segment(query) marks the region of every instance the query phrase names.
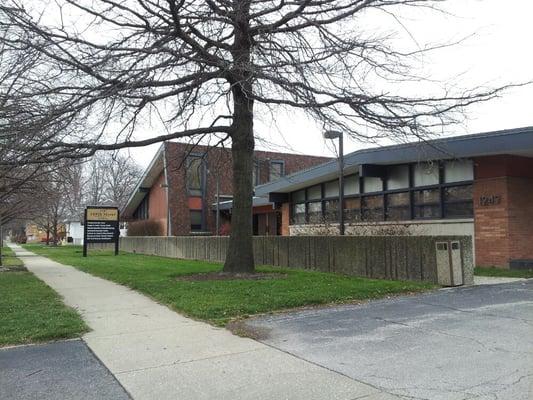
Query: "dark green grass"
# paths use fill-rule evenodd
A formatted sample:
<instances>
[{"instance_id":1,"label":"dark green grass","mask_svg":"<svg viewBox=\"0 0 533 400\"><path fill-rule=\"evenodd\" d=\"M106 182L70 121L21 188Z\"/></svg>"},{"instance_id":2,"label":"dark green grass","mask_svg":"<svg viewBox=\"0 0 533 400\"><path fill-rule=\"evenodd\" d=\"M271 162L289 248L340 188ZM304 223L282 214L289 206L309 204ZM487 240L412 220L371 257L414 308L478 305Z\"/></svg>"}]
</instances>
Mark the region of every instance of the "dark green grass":
<instances>
[{"instance_id":1,"label":"dark green grass","mask_svg":"<svg viewBox=\"0 0 533 400\"><path fill-rule=\"evenodd\" d=\"M474 274L478 276L501 277L526 278L533 278L533 269L515 270L506 269L491 267L476 267L474 273Z\"/></svg>"},{"instance_id":2,"label":"dark green grass","mask_svg":"<svg viewBox=\"0 0 533 400\"><path fill-rule=\"evenodd\" d=\"M3 247L2 250L2 265L6 267L18 267L23 265L22 261L19 258L15 257L15 255L13 251L8 247Z\"/></svg>"},{"instance_id":3,"label":"dark green grass","mask_svg":"<svg viewBox=\"0 0 533 400\"><path fill-rule=\"evenodd\" d=\"M58 295L49 287L31 273L18 271L16 272L0 272L0 346L31 343L76 337L87 331L87 327L76 312L72 309L65 306ZM17 265L22 265L21 261L13 257L10 249L4 249L9 256L4 264Z\"/></svg>"},{"instance_id":4,"label":"dark green grass","mask_svg":"<svg viewBox=\"0 0 533 400\"><path fill-rule=\"evenodd\" d=\"M74 266L83 271L111 280L147 294L158 301L192 317L208 321L222 327L232 319L245 317L250 315L303 306L354 301L379 298L400 293L417 292L434 288L432 284L396 281L376 280L325 273L265 267L259 267L258 272L279 272L287 275L273 279L255 280L241 280L180 281L175 278L181 275L218 271L222 268L221 264L198 261L180 260L144 255L123 253L116 257L112 256L110 252L90 252L89 257L83 259L80 247L70 247L49 248L39 245L26 245L27 249L48 257L61 263Z\"/></svg>"}]
</instances>

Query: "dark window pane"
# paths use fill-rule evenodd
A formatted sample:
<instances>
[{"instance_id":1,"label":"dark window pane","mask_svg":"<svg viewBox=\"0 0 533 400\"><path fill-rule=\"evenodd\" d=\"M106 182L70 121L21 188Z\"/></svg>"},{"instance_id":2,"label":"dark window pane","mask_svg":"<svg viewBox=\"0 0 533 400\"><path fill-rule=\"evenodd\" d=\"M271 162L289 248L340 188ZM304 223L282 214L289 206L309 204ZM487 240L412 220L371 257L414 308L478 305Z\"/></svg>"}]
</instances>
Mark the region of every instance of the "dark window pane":
<instances>
[{"instance_id":1,"label":"dark window pane","mask_svg":"<svg viewBox=\"0 0 533 400\"><path fill-rule=\"evenodd\" d=\"M318 200L322 198L322 193L320 184L307 189L307 199L310 200Z\"/></svg>"},{"instance_id":2,"label":"dark window pane","mask_svg":"<svg viewBox=\"0 0 533 400\"><path fill-rule=\"evenodd\" d=\"M444 198L445 202L460 201L471 201L473 198L473 189L472 185L467 185L463 186L448 187L444 189Z\"/></svg>"},{"instance_id":3,"label":"dark window pane","mask_svg":"<svg viewBox=\"0 0 533 400\"><path fill-rule=\"evenodd\" d=\"M383 198L382 194L377 196L366 196L361 199L362 211L362 219L366 221L378 221L383 220Z\"/></svg>"},{"instance_id":4,"label":"dark window pane","mask_svg":"<svg viewBox=\"0 0 533 400\"><path fill-rule=\"evenodd\" d=\"M322 210L322 206L321 202L313 202L308 204L308 209L309 223L319 223L323 222Z\"/></svg>"},{"instance_id":5,"label":"dark window pane","mask_svg":"<svg viewBox=\"0 0 533 400\"><path fill-rule=\"evenodd\" d=\"M339 219L339 201L337 200L328 200L330 201L325 201L324 205L325 209L325 217L326 221L333 222L337 222Z\"/></svg>"},{"instance_id":6,"label":"dark window pane","mask_svg":"<svg viewBox=\"0 0 533 400\"><path fill-rule=\"evenodd\" d=\"M410 219L410 196L408 191L403 193L396 193L387 195L387 220L399 221L400 220L406 220Z\"/></svg>"},{"instance_id":7,"label":"dark window pane","mask_svg":"<svg viewBox=\"0 0 533 400\"><path fill-rule=\"evenodd\" d=\"M473 218L474 213L473 212L473 202L471 201L469 202L448 203L444 205L445 217L450 218Z\"/></svg>"},{"instance_id":8,"label":"dark window pane","mask_svg":"<svg viewBox=\"0 0 533 400\"><path fill-rule=\"evenodd\" d=\"M360 221L361 217L360 212L360 205L361 203L360 198L349 198L345 200L344 204L345 203L344 207L345 211L345 217L347 221L355 222Z\"/></svg>"},{"instance_id":9,"label":"dark window pane","mask_svg":"<svg viewBox=\"0 0 533 400\"><path fill-rule=\"evenodd\" d=\"M420 190L414 192L414 205L434 204L438 204L440 200L440 189L429 189L427 190Z\"/></svg>"},{"instance_id":10,"label":"dark window pane","mask_svg":"<svg viewBox=\"0 0 533 400\"><path fill-rule=\"evenodd\" d=\"M293 210L293 224L304 224L305 222L305 204L295 204Z\"/></svg>"},{"instance_id":11,"label":"dark window pane","mask_svg":"<svg viewBox=\"0 0 533 400\"><path fill-rule=\"evenodd\" d=\"M292 195L292 201L295 202L304 202L305 200L305 190L299 190L301 191L293 192Z\"/></svg>"},{"instance_id":12,"label":"dark window pane","mask_svg":"<svg viewBox=\"0 0 533 400\"><path fill-rule=\"evenodd\" d=\"M202 229L202 211L196 210L192 210L190 211L191 225L191 231L201 231Z\"/></svg>"},{"instance_id":13,"label":"dark window pane","mask_svg":"<svg viewBox=\"0 0 533 400\"><path fill-rule=\"evenodd\" d=\"M203 163L201 158L198 157L188 158L187 169L187 187L190 194L201 195L202 171Z\"/></svg>"},{"instance_id":14,"label":"dark window pane","mask_svg":"<svg viewBox=\"0 0 533 400\"><path fill-rule=\"evenodd\" d=\"M438 205L425 205L421 206L415 206L414 209L415 218L418 218L422 219L426 218L437 219L441 218L440 211L440 206Z\"/></svg>"},{"instance_id":15,"label":"dark window pane","mask_svg":"<svg viewBox=\"0 0 533 400\"><path fill-rule=\"evenodd\" d=\"M278 179L283 176L284 176L284 163L282 162L276 161L272 161L270 165L270 181L272 181Z\"/></svg>"},{"instance_id":16,"label":"dark window pane","mask_svg":"<svg viewBox=\"0 0 533 400\"><path fill-rule=\"evenodd\" d=\"M472 185L466 185L464 186L448 187L444 189L444 207L445 217L450 218L473 218L473 189Z\"/></svg>"},{"instance_id":17,"label":"dark window pane","mask_svg":"<svg viewBox=\"0 0 533 400\"><path fill-rule=\"evenodd\" d=\"M437 218L441 218L440 207L440 189L430 189L426 190L420 190L414 192L414 214L415 218L426 219L430 218L434 219Z\"/></svg>"}]
</instances>

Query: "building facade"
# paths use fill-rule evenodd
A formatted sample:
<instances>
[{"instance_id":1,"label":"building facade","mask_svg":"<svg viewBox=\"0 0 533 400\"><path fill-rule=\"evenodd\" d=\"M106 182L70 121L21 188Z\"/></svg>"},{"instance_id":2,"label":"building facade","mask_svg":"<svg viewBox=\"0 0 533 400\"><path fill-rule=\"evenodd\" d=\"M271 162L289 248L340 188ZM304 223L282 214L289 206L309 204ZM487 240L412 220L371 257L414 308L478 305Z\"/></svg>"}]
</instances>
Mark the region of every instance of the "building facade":
<instances>
[{"instance_id":1,"label":"building facade","mask_svg":"<svg viewBox=\"0 0 533 400\"><path fill-rule=\"evenodd\" d=\"M518 129L470 135L426 142L357 151L345 156L344 185L344 213L346 235L469 235L473 238L477 265L505 267L533 264L533 128ZM282 213L282 233L287 235L318 234L339 234L339 197L338 164L333 161L255 188L259 196L267 196Z\"/></svg>"},{"instance_id":2,"label":"building facade","mask_svg":"<svg viewBox=\"0 0 533 400\"><path fill-rule=\"evenodd\" d=\"M219 226L222 234L229 233L231 224L231 208L225 208L220 205L232 200L232 161L231 150L218 147L210 147L174 142L168 142L162 145L122 211L122 218L129 221L129 234L146 235L176 236L194 234L216 234L217 201L219 205ZM272 152L256 151L254 155L253 179L255 184L259 185L325 162L330 158ZM281 222L280 211L273 208L272 204L267 203L254 208L254 233L273 235L280 233Z\"/></svg>"}]
</instances>

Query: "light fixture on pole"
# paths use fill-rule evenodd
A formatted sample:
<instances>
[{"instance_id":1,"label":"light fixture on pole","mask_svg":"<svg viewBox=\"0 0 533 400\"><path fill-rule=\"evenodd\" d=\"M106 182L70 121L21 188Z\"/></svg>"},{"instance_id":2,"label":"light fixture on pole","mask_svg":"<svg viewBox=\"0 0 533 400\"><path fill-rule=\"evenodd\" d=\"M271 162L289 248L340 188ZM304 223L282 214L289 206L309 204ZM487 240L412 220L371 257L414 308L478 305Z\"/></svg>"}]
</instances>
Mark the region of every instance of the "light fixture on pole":
<instances>
[{"instance_id":1,"label":"light fixture on pole","mask_svg":"<svg viewBox=\"0 0 533 400\"><path fill-rule=\"evenodd\" d=\"M323 133L324 138L332 140L337 139L339 140L339 153L338 157L339 171L339 233L341 235L345 235L344 210L344 179L343 175L344 169L343 142L343 132L334 130L328 130Z\"/></svg>"}]
</instances>

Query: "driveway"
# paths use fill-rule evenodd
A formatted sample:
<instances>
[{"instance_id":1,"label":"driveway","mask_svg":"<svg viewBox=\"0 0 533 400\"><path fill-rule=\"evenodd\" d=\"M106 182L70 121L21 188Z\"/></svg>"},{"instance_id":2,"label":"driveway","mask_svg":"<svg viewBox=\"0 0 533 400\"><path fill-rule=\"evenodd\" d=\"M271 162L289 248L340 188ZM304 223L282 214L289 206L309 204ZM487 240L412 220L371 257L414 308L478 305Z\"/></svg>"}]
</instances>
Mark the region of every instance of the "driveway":
<instances>
[{"instance_id":1,"label":"driveway","mask_svg":"<svg viewBox=\"0 0 533 400\"><path fill-rule=\"evenodd\" d=\"M316 309L248 320L247 325L255 331L262 333L264 343L387 392L410 399L452 400L459 399L503 399L524 400L533 399L533 279L518 282L441 290L421 295L370 302L365 304Z\"/></svg>"},{"instance_id":2,"label":"driveway","mask_svg":"<svg viewBox=\"0 0 533 400\"><path fill-rule=\"evenodd\" d=\"M97 400L101 399L128 400L129 396L109 371L94 355L82 340L70 340L37 345L22 346L0 349L0 400Z\"/></svg>"}]
</instances>

